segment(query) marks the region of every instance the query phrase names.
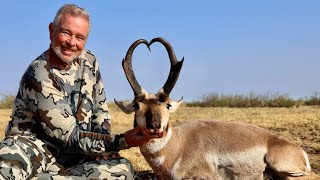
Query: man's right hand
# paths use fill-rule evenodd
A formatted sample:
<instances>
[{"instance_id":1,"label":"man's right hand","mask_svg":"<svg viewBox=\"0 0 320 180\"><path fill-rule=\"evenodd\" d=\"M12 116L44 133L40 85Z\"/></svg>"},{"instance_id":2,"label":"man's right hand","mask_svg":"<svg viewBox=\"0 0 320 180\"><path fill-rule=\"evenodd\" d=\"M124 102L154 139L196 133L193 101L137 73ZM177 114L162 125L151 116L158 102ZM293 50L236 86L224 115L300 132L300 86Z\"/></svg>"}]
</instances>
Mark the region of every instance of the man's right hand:
<instances>
[{"instance_id":1,"label":"man's right hand","mask_svg":"<svg viewBox=\"0 0 320 180\"><path fill-rule=\"evenodd\" d=\"M128 131L124 133L124 136L125 140L129 147L136 147L141 146L147 142L151 139L151 136L149 136L142 134L142 129L140 127L136 127L136 128L129 130Z\"/></svg>"}]
</instances>

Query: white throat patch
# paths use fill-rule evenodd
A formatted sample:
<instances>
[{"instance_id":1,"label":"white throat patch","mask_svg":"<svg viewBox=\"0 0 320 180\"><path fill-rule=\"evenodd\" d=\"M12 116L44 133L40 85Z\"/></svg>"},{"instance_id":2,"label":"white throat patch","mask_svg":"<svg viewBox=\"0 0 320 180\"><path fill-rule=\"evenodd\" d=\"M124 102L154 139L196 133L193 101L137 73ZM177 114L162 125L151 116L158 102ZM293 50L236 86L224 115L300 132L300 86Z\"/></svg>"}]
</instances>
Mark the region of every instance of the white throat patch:
<instances>
[{"instance_id":1,"label":"white throat patch","mask_svg":"<svg viewBox=\"0 0 320 180\"><path fill-rule=\"evenodd\" d=\"M139 148L143 152L148 152L152 154L153 154L159 151L164 147L165 147L168 142L170 139L172 135L172 130L173 129L169 128L167 134L164 138L154 139L153 138L152 142L146 144Z\"/></svg>"}]
</instances>

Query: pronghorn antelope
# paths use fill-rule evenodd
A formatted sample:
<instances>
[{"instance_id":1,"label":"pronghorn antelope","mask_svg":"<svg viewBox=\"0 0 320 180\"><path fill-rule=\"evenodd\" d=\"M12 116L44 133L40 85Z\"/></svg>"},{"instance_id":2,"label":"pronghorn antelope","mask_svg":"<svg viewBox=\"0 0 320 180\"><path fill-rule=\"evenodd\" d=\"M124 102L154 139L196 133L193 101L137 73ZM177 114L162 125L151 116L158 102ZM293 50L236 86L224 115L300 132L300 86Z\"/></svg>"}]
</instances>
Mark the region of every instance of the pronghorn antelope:
<instances>
[{"instance_id":1,"label":"pronghorn antelope","mask_svg":"<svg viewBox=\"0 0 320 180\"><path fill-rule=\"evenodd\" d=\"M264 129L252 125L235 122L228 122L209 120L199 120L191 121L175 127L172 127L169 122L169 114L175 111L183 100L173 101L168 97L177 80L184 60L177 61L174 51L170 44L165 40L161 38L155 38L149 42L143 39L138 40L133 43L128 50L125 58L122 63L125 74L134 92L134 100L130 103L126 103L114 100L120 109L126 113L130 113L135 112L134 121L136 126L140 126L144 134L154 137L149 142L139 148L141 152L155 173L157 179L230 179L241 180L264 179L266 174L271 174L272 178L287 179L303 178L308 179L313 175L306 152L299 147L291 143L285 139L274 135ZM141 44L145 44L149 48L155 42L159 42L164 45L168 53L171 64L170 72L168 78L163 87L159 90L157 94L149 94L140 86L135 77L132 67L132 55L135 48Z\"/></svg>"}]
</instances>

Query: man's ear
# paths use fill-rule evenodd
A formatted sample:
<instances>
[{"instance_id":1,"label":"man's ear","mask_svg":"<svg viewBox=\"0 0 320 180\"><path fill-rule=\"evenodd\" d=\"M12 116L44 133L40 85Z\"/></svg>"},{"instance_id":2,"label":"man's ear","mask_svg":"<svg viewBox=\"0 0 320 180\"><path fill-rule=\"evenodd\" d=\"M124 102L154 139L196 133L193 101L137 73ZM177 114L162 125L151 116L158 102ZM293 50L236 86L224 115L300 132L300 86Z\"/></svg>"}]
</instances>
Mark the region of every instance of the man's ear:
<instances>
[{"instance_id":1,"label":"man's ear","mask_svg":"<svg viewBox=\"0 0 320 180\"><path fill-rule=\"evenodd\" d=\"M54 27L53 23L50 23L48 29L49 27L50 39L51 40L52 40L54 35Z\"/></svg>"}]
</instances>

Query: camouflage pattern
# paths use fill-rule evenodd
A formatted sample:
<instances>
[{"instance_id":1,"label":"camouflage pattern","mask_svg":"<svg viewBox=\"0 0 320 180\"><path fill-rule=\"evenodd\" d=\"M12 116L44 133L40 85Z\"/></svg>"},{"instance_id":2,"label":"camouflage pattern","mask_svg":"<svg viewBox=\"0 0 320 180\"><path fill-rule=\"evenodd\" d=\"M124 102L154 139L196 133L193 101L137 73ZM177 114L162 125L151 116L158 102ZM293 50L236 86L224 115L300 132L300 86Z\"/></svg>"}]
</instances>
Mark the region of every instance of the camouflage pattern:
<instances>
[{"instance_id":1,"label":"camouflage pattern","mask_svg":"<svg viewBox=\"0 0 320 180\"><path fill-rule=\"evenodd\" d=\"M40 140L31 136L8 136L0 143L0 168L0 179L120 179L129 180L133 179L133 168L129 161L123 158L95 161L89 161L73 166L66 168L57 163L56 159L48 149L48 146Z\"/></svg>"},{"instance_id":2,"label":"camouflage pattern","mask_svg":"<svg viewBox=\"0 0 320 180\"><path fill-rule=\"evenodd\" d=\"M100 179L107 178L109 176L122 176L123 174L124 179L132 177L133 171L130 162L124 159L116 159L109 161L102 161L100 162L92 161L96 155L107 155L111 152L121 150L129 147L124 140L123 134L112 136L110 129L110 117L106 101L106 96L100 74L98 63L94 55L89 50L84 50L80 56L74 60L69 69L59 69L49 62L50 53L49 49L32 62L24 74L21 80L18 93L14 102L14 108L11 117L12 119L8 125L5 133L7 137L0 143L0 154L1 174L11 175L17 178L27 179L34 176L43 178L44 177L55 175L59 177L77 176L77 180L81 176L88 177L87 175Z\"/></svg>"}]
</instances>

